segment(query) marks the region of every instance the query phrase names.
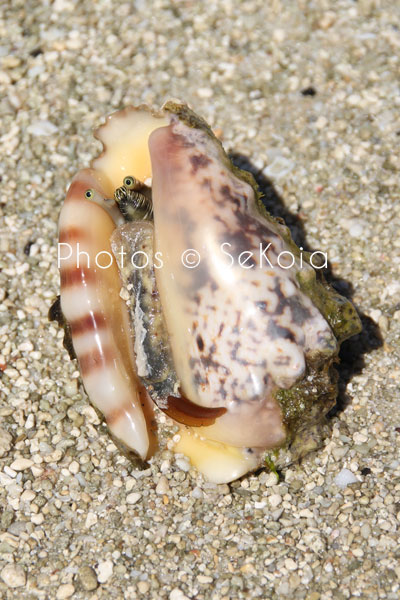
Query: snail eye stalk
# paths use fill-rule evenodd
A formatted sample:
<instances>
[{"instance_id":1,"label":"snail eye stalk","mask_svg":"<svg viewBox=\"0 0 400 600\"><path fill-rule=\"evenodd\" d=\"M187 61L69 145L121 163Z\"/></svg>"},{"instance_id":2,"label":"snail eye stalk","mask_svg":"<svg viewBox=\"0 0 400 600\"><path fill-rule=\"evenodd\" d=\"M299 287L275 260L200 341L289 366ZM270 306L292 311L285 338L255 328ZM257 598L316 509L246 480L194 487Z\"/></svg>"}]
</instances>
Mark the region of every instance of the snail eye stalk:
<instances>
[{"instance_id":1,"label":"snail eye stalk","mask_svg":"<svg viewBox=\"0 0 400 600\"><path fill-rule=\"evenodd\" d=\"M128 190L133 190L142 185L140 182L133 177L132 176L128 176L124 178L123 182L123 186Z\"/></svg>"},{"instance_id":2,"label":"snail eye stalk","mask_svg":"<svg viewBox=\"0 0 400 600\"><path fill-rule=\"evenodd\" d=\"M153 210L151 194L151 189L143 183L132 176L126 176L123 181L123 185L115 190L114 197L116 203L125 220L128 221L153 220Z\"/></svg>"}]
</instances>

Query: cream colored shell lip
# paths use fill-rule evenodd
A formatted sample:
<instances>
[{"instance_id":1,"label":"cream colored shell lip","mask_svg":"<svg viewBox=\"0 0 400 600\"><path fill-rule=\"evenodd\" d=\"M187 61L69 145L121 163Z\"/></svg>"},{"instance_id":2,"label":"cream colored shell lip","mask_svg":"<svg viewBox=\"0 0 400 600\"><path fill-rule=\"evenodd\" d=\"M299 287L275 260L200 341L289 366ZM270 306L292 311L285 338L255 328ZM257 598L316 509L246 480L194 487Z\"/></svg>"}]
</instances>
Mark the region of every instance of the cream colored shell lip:
<instances>
[{"instance_id":1,"label":"cream colored shell lip","mask_svg":"<svg viewBox=\"0 0 400 600\"><path fill-rule=\"evenodd\" d=\"M94 170L100 173L103 178L103 190L108 197L113 197L114 192L122 183L124 177L132 174L143 183L151 179L152 175L151 161L147 142L152 131L157 128L168 125L168 120L162 111L150 111L144 104L137 107L130 106L111 114L106 118L106 122L95 131L95 138L103 143L103 151L97 158L93 160L91 165Z\"/></svg>"},{"instance_id":2,"label":"cream colored shell lip","mask_svg":"<svg viewBox=\"0 0 400 600\"><path fill-rule=\"evenodd\" d=\"M284 227L260 211L258 195L251 177L233 167L208 125L184 104L177 101L167 101L159 112L144 106L129 107L111 114L94 135L103 145L103 153L92 161L91 168L80 171L73 180L60 215L60 242L66 244L79 241L93 263L98 252L111 253L110 239L121 224L121 215L113 199L115 191L128 175L146 183L151 182L154 222L145 226L153 229L153 252L162 254L163 266L155 271L156 288L169 337L170 350L182 398L181 403L215 415L214 423L192 427L179 422L180 432L169 445L178 453L184 454L207 479L217 482L229 482L258 467L262 462L265 451L280 447L287 439L285 420L276 396L277 391L289 390L304 378L310 368L319 369L336 359L338 344L329 322L299 283L301 264L296 250L291 271L277 264L264 266L256 251L263 242L270 245L272 260L295 247ZM102 411L113 434L143 459L151 457L156 449L150 389L139 374L148 373L145 354L138 356L139 340L145 333L142 318L129 319L129 311L120 296L122 271L114 263L110 269L77 267L74 262L77 256L73 253L61 263L61 306L72 332L72 339L86 389L93 404ZM181 260L187 250L194 251L202 258L197 268L189 268ZM236 263L244 250L252 254L252 270ZM306 278L311 281L316 277L310 265L305 264ZM225 244L234 265L226 266L227 253L220 251ZM90 202L84 195L87 188L94 189ZM128 304L139 300L130 297ZM179 409L173 413L179 419Z\"/></svg>"}]
</instances>

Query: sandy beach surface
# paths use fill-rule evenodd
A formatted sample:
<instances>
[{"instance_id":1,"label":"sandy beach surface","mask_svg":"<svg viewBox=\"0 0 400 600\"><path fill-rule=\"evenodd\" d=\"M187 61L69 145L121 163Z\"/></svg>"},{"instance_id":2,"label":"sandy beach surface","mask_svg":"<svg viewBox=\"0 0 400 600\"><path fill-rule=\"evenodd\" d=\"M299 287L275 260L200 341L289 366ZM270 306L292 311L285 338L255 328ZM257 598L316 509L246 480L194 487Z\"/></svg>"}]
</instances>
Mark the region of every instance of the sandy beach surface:
<instances>
[{"instance_id":1,"label":"sandy beach surface","mask_svg":"<svg viewBox=\"0 0 400 600\"><path fill-rule=\"evenodd\" d=\"M400 5L394 1L218 0L210 3L164 0L127 2L58 0L42 2L2 2L0 33L0 597L7 599L161 599L171 600L302 599L313 600L398 599L400 595L400 196L400 83ZM74 173L98 154L101 146L91 135L106 115L126 105L145 103L157 107L172 96L186 101L218 131L227 150L241 163L250 167L265 190L269 209L287 220L300 244L327 252L336 285L353 300L363 318L364 332L343 346L340 373L340 402L322 449L276 476L263 469L227 486L208 483L184 460L165 450L144 471L131 464L115 446L83 390L76 362L70 360L62 344L63 333L46 315L60 285L57 264L57 220L66 189Z\"/></svg>"}]
</instances>

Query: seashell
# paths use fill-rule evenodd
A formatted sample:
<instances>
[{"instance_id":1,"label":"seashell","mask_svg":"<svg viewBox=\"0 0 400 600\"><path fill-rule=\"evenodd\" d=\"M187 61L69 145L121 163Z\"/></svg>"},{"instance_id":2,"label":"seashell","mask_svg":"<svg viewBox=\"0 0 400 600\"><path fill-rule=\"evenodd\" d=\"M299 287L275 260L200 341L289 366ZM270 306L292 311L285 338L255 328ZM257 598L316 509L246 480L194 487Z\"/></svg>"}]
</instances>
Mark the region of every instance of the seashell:
<instances>
[{"instance_id":1,"label":"seashell","mask_svg":"<svg viewBox=\"0 0 400 600\"><path fill-rule=\"evenodd\" d=\"M271 461L283 466L317 446L325 415L334 405L337 393L335 364L341 341L360 331L360 321L352 304L327 285L311 257L295 245L285 224L267 213L252 175L233 166L208 125L184 104L170 100L156 113L145 107L128 107L111 115L95 134L105 147L101 155L74 177L61 211L59 227L61 291L61 310L69 327L84 386L92 403L103 413L112 434L145 461L154 453L154 404L178 424L179 433L170 444L175 452L184 454L211 482L229 482Z\"/></svg>"}]
</instances>

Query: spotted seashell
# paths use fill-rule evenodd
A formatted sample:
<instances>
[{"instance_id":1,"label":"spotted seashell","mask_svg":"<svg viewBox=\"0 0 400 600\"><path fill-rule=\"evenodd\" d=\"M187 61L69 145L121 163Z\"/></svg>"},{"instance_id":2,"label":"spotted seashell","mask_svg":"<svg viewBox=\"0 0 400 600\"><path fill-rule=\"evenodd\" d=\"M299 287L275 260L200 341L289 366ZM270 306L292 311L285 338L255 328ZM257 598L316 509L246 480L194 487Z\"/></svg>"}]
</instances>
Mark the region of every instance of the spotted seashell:
<instances>
[{"instance_id":1,"label":"spotted seashell","mask_svg":"<svg viewBox=\"0 0 400 600\"><path fill-rule=\"evenodd\" d=\"M296 456L313 447L306 432L314 431L336 399L335 373L331 366L337 359L340 342L360 330L359 318L351 304L330 288L310 263L310 256L296 247L286 226L265 212L253 176L233 166L207 124L184 104L168 101L159 113L151 113L146 107L128 108L111 115L97 133L105 149L89 170L79 171L71 186L60 215L60 242L71 245L77 243L92 259L91 267L76 266L77 249L61 260L61 307L70 328L85 387L93 404L103 412L113 434L144 459L153 452L151 400L181 427L173 449L186 455L208 479L219 482L230 481L261 465L270 450L296 449ZM116 258L106 270L94 264L97 253ZM128 308L119 295L122 283L129 294ZM141 256L142 264L129 262L131 255Z\"/></svg>"}]
</instances>

